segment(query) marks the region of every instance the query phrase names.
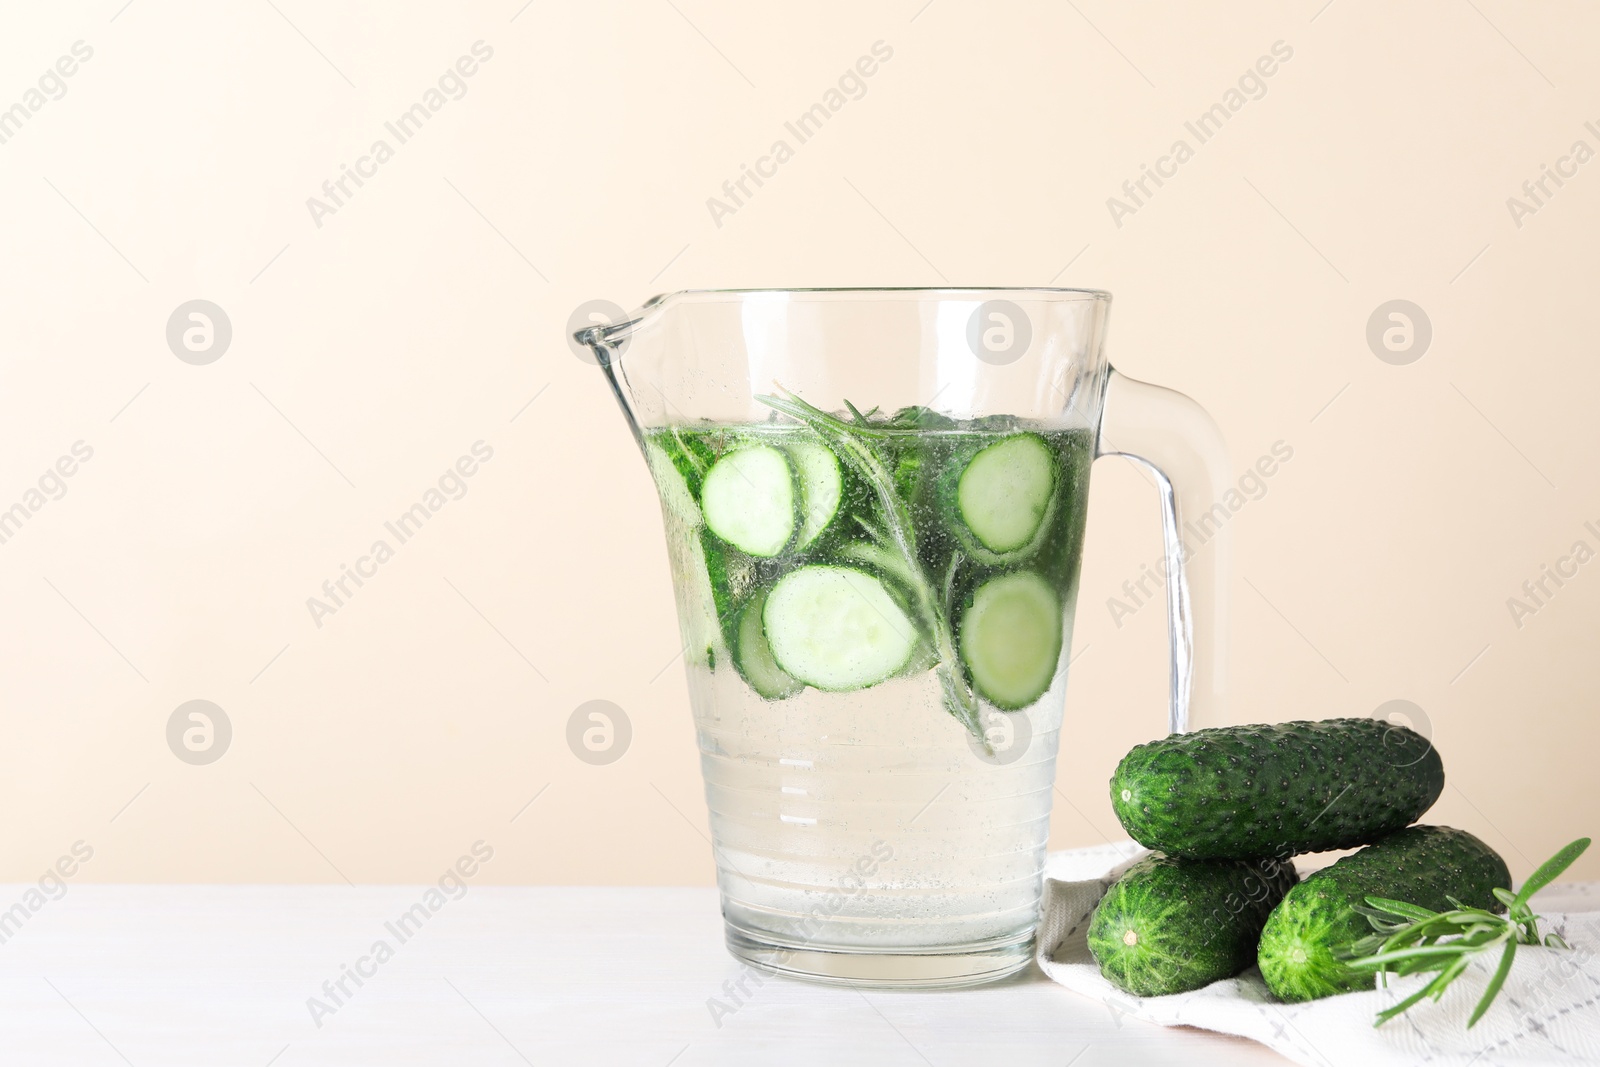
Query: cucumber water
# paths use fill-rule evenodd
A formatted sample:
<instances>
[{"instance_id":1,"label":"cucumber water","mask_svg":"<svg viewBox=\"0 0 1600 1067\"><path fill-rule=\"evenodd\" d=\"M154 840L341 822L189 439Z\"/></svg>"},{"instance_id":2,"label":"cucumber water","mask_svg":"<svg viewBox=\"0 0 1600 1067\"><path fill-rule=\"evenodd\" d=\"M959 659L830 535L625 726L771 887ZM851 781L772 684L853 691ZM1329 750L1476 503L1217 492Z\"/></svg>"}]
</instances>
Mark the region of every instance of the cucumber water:
<instances>
[{"instance_id":1,"label":"cucumber water","mask_svg":"<svg viewBox=\"0 0 1600 1067\"><path fill-rule=\"evenodd\" d=\"M679 609L703 615L687 632L716 635L688 651L712 670L732 669L764 700L789 700L804 691L849 692L932 671L938 676L943 707L977 736L983 707L1014 713L1034 704L1060 680L1076 591L1092 445L1088 430L1041 427L1004 416L962 422L924 409L906 409L891 416L852 412L742 425L681 425L646 431L651 467L685 543L681 565L692 571L702 595ZM718 645L732 651L717 665Z\"/></svg>"},{"instance_id":2,"label":"cucumber water","mask_svg":"<svg viewBox=\"0 0 1600 1067\"><path fill-rule=\"evenodd\" d=\"M1040 874L1047 841L1093 441L1091 431L1005 418L961 421L930 411L821 413L798 405L751 424L688 423L646 430L645 449L661 495L706 795L729 928L800 946L816 941L819 902L842 943L972 944L974 952L992 952L1037 924ZM679 649L649 650L663 687Z\"/></svg>"},{"instance_id":3,"label":"cucumber water","mask_svg":"<svg viewBox=\"0 0 1600 1067\"><path fill-rule=\"evenodd\" d=\"M665 847L706 845L713 853L728 951L751 971L850 987L949 990L1003 979L1034 963L1046 900L1043 874L1059 771L1076 780L1086 745L1082 718L1065 710L1071 671L1101 662L1074 630L1093 460L1124 423L1134 447L1141 415L1174 422L1172 446L1150 460L1219 458L1216 429L1188 397L1118 376L1103 351L1112 296L1093 288L929 286L695 289L653 296L634 309L595 299L566 318L565 343L599 371L631 444L652 458L677 604L677 635L662 632L665 587L650 588L644 557L605 603L585 588L586 624L570 639L614 659L615 745L583 721L598 701L540 712L556 749L568 748L600 778L639 769L639 745L693 744L702 772L707 821L684 790L644 781L634 820ZM650 553L653 517L624 516L577 537L613 570ZM1176 524L1164 524L1174 559L1167 600L1144 609L1170 622L1179 703L1186 691L1188 605L1178 584ZM986 1047L1006 1045L1007 1018L988 1026ZM543 531L556 536L574 523L552 513ZM1164 516L1172 520L1174 493L1161 477ZM591 448L575 462L596 469L605 456Z\"/></svg>"}]
</instances>

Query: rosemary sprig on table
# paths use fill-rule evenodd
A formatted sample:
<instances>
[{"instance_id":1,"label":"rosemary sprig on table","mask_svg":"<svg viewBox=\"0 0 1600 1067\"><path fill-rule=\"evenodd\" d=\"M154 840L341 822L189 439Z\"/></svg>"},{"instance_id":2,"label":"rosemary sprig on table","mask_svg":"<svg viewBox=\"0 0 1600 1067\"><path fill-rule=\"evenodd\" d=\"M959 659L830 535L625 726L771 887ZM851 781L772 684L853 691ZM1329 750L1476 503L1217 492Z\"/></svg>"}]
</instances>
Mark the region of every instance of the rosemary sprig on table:
<instances>
[{"instance_id":1,"label":"rosemary sprig on table","mask_svg":"<svg viewBox=\"0 0 1600 1067\"><path fill-rule=\"evenodd\" d=\"M803 423L833 445L837 453L874 489L883 510L884 530L861 524L883 547L900 555L912 588L916 609L927 632L932 634L939 660L937 671L946 710L987 747L989 743L982 725L977 698L963 671L955 649L955 639L947 605L927 577L918 556L915 527L907 505L896 490L894 480L871 441L887 438L892 428L868 420L879 409L863 414L846 400L854 421L847 421L815 407L780 385L783 396L759 395L756 400Z\"/></svg>"},{"instance_id":2,"label":"rosemary sprig on table","mask_svg":"<svg viewBox=\"0 0 1600 1067\"><path fill-rule=\"evenodd\" d=\"M1366 907L1357 907L1377 932L1351 945L1349 966L1399 975L1436 972L1436 978L1398 1004L1378 1014L1374 1024L1378 1027L1428 997L1437 1001L1474 958L1500 949L1499 963L1485 991L1468 1020L1469 1030L1485 1013L1506 982L1519 944L1569 949L1569 945L1555 932L1541 938L1537 925L1540 917L1531 910L1529 899L1565 871L1590 846L1590 838L1577 839L1540 866L1515 895L1503 888L1494 888L1494 895L1508 910L1503 916L1484 909L1466 906L1448 896L1454 910L1438 912L1382 897L1366 897Z\"/></svg>"}]
</instances>

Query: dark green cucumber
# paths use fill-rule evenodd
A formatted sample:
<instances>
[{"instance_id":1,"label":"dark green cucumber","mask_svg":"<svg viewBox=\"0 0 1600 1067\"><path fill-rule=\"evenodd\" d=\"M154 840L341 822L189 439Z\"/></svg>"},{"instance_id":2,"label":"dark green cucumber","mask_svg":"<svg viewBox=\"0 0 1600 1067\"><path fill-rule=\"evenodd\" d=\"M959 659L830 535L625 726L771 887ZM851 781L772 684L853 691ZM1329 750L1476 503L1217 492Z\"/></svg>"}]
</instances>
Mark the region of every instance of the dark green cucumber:
<instances>
[{"instance_id":1,"label":"dark green cucumber","mask_svg":"<svg viewBox=\"0 0 1600 1067\"><path fill-rule=\"evenodd\" d=\"M1123 758L1110 782L1111 803L1123 827L1139 844L1173 855L1201 858L1287 857L1293 854L1353 847L1401 829L1418 819L1438 797L1445 783L1442 762L1430 742L1408 728L1365 717L1206 729L1169 737L1134 748Z\"/></svg>"},{"instance_id":2,"label":"dark green cucumber","mask_svg":"<svg viewBox=\"0 0 1600 1067\"><path fill-rule=\"evenodd\" d=\"M1391 835L1316 872L1288 893L1269 918L1259 941L1258 962L1269 989L1282 1000L1294 1002L1374 987L1374 973L1350 968L1341 956L1354 942L1374 932L1367 919L1355 910L1369 895L1397 900L1435 911L1450 909L1450 896L1467 906L1499 912L1505 909L1492 893L1495 887L1510 889L1509 869L1499 855L1472 834L1442 826L1414 826Z\"/></svg>"},{"instance_id":3,"label":"dark green cucumber","mask_svg":"<svg viewBox=\"0 0 1600 1067\"><path fill-rule=\"evenodd\" d=\"M1258 936L1270 913L1297 880L1292 864L1274 859L1208 861L1171 858L1156 852L1135 864L1113 885L1095 909L1087 935L1088 945L1104 977L1123 990L1138 996L1156 996L1185 992L1240 973L1255 962Z\"/></svg>"}]
</instances>

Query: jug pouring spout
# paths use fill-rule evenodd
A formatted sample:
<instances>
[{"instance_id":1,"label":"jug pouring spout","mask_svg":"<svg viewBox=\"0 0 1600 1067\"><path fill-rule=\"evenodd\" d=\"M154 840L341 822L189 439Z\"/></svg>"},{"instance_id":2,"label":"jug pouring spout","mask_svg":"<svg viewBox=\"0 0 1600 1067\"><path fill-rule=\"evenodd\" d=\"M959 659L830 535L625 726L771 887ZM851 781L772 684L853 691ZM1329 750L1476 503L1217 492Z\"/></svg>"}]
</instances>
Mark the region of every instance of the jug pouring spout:
<instances>
[{"instance_id":1,"label":"jug pouring spout","mask_svg":"<svg viewBox=\"0 0 1600 1067\"><path fill-rule=\"evenodd\" d=\"M602 370L637 444L643 449L644 435L633 399L631 385L619 368L619 361L634 333L646 319L651 311L663 298L658 296L631 314L607 301L595 301L579 309L574 324L579 326L569 335L578 347L579 354Z\"/></svg>"}]
</instances>

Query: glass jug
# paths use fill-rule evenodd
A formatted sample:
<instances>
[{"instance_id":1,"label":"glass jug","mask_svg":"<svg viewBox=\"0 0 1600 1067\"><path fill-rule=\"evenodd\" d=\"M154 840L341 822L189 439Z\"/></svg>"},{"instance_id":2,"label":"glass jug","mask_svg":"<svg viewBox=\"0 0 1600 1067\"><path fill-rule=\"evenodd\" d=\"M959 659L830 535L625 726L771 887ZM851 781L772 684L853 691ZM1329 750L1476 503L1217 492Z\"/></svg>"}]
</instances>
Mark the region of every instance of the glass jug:
<instances>
[{"instance_id":1,"label":"glass jug","mask_svg":"<svg viewBox=\"0 0 1600 1067\"><path fill-rule=\"evenodd\" d=\"M845 984L948 987L998 979L1028 964L1038 914L1092 459L1117 454L1146 464L1161 489L1169 618L1172 732L1222 722L1226 529L1209 513L1227 487L1226 453L1214 421L1187 396L1120 376L1102 354L1110 294L1072 289L822 289L683 292L654 298L633 314L574 333L599 364L649 465L661 498L729 947L735 956L767 971ZM1191 553L1180 532L1210 521L1204 545Z\"/></svg>"}]
</instances>

